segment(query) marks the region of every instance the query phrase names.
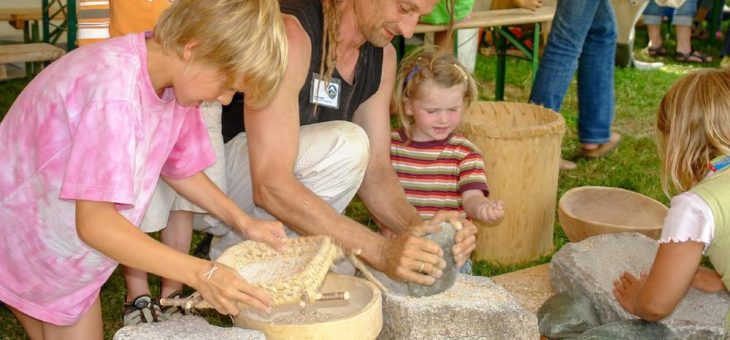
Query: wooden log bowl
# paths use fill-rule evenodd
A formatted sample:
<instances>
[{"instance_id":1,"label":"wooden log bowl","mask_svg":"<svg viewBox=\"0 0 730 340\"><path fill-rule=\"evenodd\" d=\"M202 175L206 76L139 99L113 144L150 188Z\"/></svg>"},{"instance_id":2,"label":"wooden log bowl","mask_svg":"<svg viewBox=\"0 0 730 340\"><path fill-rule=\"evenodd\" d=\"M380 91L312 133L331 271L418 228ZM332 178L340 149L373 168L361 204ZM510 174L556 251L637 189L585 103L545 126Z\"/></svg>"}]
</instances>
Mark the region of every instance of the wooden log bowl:
<instances>
[{"instance_id":1,"label":"wooden log bowl","mask_svg":"<svg viewBox=\"0 0 730 340\"><path fill-rule=\"evenodd\" d=\"M382 329L382 299L380 290L373 284L368 281L355 277L329 273L325 278L320 289L320 293L338 292L345 291L349 292L349 300L325 301L318 301L307 305L303 308L298 305L282 305L273 307L271 314L262 313L251 309L243 311L234 319L235 326L262 331L268 340L285 339L338 339L371 340L376 338Z\"/></svg>"},{"instance_id":2,"label":"wooden log bowl","mask_svg":"<svg viewBox=\"0 0 730 340\"><path fill-rule=\"evenodd\" d=\"M619 188L592 186L584 186L571 189L560 198L558 205L558 212L559 222L566 235L571 242L578 242L586 238L600 234L624 232L638 232L654 239L658 239L668 210L666 206L651 198L635 192Z\"/></svg>"}]
</instances>

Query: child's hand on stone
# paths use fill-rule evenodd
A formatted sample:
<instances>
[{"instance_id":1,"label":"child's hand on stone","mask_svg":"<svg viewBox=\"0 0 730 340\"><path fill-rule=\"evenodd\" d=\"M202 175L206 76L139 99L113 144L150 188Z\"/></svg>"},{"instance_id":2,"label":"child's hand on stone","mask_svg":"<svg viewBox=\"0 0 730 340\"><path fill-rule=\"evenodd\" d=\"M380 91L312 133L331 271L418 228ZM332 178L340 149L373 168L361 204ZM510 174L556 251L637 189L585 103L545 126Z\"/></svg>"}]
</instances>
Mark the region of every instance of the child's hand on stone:
<instances>
[{"instance_id":1,"label":"child's hand on stone","mask_svg":"<svg viewBox=\"0 0 730 340\"><path fill-rule=\"evenodd\" d=\"M613 290L613 294L618 301L627 312L636 315L637 313L638 295L647 278L647 274L643 273L640 275L640 279L636 278L631 273L625 272L617 279L613 283L614 288Z\"/></svg>"}]
</instances>

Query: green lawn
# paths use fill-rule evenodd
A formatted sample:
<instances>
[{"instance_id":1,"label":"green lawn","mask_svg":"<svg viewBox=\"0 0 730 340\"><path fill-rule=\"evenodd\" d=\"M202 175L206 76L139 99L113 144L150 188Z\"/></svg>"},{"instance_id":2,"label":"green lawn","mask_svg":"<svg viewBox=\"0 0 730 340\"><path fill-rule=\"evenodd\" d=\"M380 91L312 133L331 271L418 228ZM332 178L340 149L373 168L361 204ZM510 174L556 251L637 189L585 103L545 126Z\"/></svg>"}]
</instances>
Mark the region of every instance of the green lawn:
<instances>
[{"instance_id":1,"label":"green lawn","mask_svg":"<svg viewBox=\"0 0 730 340\"><path fill-rule=\"evenodd\" d=\"M615 130L622 134L623 138L617 152L601 159L591 161L577 160L578 169L568 172L561 172L557 198L570 188L587 185L614 186L636 191L667 203L668 199L662 193L658 179L659 161L655 149L653 129L655 110L664 93L676 79L697 66L675 64L667 59L668 65L657 71L641 71L634 69L616 69L616 107ZM121 309L125 288L118 270L103 288L102 295L106 337L111 338L120 325ZM506 101L527 102L530 86L530 66L526 61L509 58L507 72ZM575 129L577 113L575 83L573 82L561 109L568 126L562 149L564 157L570 159L577 151L578 146ZM476 74L483 86L483 100L490 100L494 89L493 80L495 59L479 56ZM26 84L25 80L0 81L0 119L4 116L13 100ZM0 339L17 339L25 337L24 332L6 308L0 308ZM534 262L508 266L498 266L483 262L475 263L475 274L490 276L550 261L548 256ZM347 210L348 215L365 224L372 224L365 208L356 199ZM556 219L554 244L556 250L566 243L567 239L558 225ZM217 324L228 325L230 320L209 312L208 319ZM643 32L639 32L636 46L643 46ZM201 235L196 235L196 243Z\"/></svg>"}]
</instances>

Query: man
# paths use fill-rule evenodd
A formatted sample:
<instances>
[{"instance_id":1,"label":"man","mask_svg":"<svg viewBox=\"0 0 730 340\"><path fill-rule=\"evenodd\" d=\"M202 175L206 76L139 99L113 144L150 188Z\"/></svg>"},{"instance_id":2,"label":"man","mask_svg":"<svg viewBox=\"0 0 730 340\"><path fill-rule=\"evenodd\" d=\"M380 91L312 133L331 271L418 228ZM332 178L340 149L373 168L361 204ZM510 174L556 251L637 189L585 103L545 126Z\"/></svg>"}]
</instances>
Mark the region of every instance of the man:
<instances>
[{"instance_id":1,"label":"man","mask_svg":"<svg viewBox=\"0 0 730 340\"><path fill-rule=\"evenodd\" d=\"M411 36L420 15L430 12L437 0L281 0L280 5L284 18L289 44L288 65L281 85L269 106L255 108L243 103L244 114L237 112L242 106L234 102L224 114L224 136L234 138L226 144L226 161L230 196L246 211L258 218L274 216L299 234L328 234L347 250L360 249L362 258L375 268L398 280L431 285L441 274L445 265L439 245L419 237L439 228L422 222L414 208L408 204L389 159L390 126L389 105L396 68L396 53L390 42L396 35ZM399 234L387 239L341 214L356 191L377 222ZM476 227L467 221L456 237L457 243L453 249L457 265L461 266L475 247ZM216 258L222 250L240 240L240 236L232 232L212 244L211 257ZM229 130L242 127L250 127L244 134ZM438 214L437 220L452 218L456 215Z\"/></svg>"}]
</instances>

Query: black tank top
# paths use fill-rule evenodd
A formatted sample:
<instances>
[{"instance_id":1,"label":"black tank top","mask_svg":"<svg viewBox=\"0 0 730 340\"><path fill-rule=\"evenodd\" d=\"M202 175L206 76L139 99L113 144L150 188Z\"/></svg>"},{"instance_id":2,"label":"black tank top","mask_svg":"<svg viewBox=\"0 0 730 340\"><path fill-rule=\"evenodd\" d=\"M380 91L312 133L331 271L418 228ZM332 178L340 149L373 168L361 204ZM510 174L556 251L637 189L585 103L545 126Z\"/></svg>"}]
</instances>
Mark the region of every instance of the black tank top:
<instances>
[{"instance_id":1,"label":"black tank top","mask_svg":"<svg viewBox=\"0 0 730 340\"><path fill-rule=\"evenodd\" d=\"M323 23L323 12L321 0L280 0L280 8L282 13L289 14L297 18L309 37L312 45L309 70L303 87L299 93L300 125L304 125L335 120L342 120L351 121L357 108L378 90L381 79L383 56L383 49L366 42L360 49L360 53L355 68L354 80L352 85L344 81L338 72L334 70L332 77L340 80L341 87L338 110L318 104L316 117L314 113L315 104L310 103L310 95L313 73L319 73L321 54ZM243 120L243 94L237 94L229 105L223 107L222 122L222 130L225 142L231 139L239 133L245 131Z\"/></svg>"}]
</instances>

